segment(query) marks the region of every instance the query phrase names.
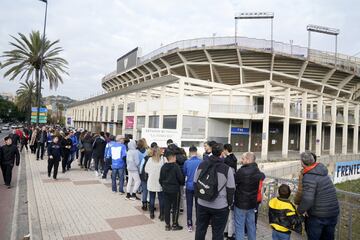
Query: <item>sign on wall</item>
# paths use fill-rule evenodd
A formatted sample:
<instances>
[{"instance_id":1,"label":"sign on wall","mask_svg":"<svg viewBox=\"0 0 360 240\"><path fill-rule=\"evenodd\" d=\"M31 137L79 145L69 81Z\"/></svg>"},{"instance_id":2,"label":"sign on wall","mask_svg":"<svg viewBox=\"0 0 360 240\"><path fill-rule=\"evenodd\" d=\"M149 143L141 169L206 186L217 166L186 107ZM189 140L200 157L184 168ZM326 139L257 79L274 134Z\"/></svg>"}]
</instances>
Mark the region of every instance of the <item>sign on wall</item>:
<instances>
[{"instance_id":1,"label":"sign on wall","mask_svg":"<svg viewBox=\"0 0 360 240\"><path fill-rule=\"evenodd\" d=\"M134 125L134 116L126 116L125 119L125 129L133 129Z\"/></svg>"},{"instance_id":2,"label":"sign on wall","mask_svg":"<svg viewBox=\"0 0 360 240\"><path fill-rule=\"evenodd\" d=\"M338 162L336 163L334 173L334 183L335 183L346 182L344 181L359 179L360 177L360 160L356 160L358 161Z\"/></svg>"},{"instance_id":3,"label":"sign on wall","mask_svg":"<svg viewBox=\"0 0 360 240\"><path fill-rule=\"evenodd\" d=\"M180 146L181 142L181 138L180 133L176 130L172 129L168 129L148 128L142 128L142 130L141 137L147 139L145 140L149 143L155 142L157 143L159 147L167 147L166 143L168 139L172 139L174 143Z\"/></svg>"},{"instance_id":4,"label":"sign on wall","mask_svg":"<svg viewBox=\"0 0 360 240\"><path fill-rule=\"evenodd\" d=\"M242 128L236 127L232 127L231 130L231 134L238 135L249 135L249 128Z\"/></svg>"}]
</instances>

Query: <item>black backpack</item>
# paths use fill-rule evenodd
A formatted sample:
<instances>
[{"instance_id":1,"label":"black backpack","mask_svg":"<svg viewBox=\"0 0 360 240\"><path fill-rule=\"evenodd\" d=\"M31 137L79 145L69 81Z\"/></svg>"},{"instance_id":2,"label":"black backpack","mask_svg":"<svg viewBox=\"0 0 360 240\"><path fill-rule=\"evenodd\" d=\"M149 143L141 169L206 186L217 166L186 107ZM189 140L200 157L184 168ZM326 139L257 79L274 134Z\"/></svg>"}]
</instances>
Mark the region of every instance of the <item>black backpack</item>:
<instances>
[{"instance_id":1,"label":"black backpack","mask_svg":"<svg viewBox=\"0 0 360 240\"><path fill-rule=\"evenodd\" d=\"M206 201L211 201L215 200L219 193L226 185L222 186L220 190L218 190L218 183L217 170L218 164L216 163L209 163L201 172L197 180L195 189L195 193L196 197Z\"/></svg>"}]
</instances>

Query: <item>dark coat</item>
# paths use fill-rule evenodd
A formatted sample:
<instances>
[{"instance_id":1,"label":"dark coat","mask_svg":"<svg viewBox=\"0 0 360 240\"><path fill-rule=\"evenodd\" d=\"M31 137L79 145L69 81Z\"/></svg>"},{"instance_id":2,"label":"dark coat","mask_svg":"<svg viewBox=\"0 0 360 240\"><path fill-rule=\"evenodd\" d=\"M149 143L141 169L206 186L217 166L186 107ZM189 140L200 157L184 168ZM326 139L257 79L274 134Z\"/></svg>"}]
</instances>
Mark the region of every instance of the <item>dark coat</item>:
<instances>
[{"instance_id":1,"label":"dark coat","mask_svg":"<svg viewBox=\"0 0 360 240\"><path fill-rule=\"evenodd\" d=\"M185 184L185 179L178 164L174 163L166 163L161 167L159 182L162 187L164 192L172 193L176 193L179 192L180 194L180 186Z\"/></svg>"},{"instance_id":2,"label":"dark coat","mask_svg":"<svg viewBox=\"0 0 360 240\"><path fill-rule=\"evenodd\" d=\"M236 156L233 153L229 154L229 155L225 157L224 162L227 165L232 168L233 168L234 172L238 171L237 170L237 160Z\"/></svg>"},{"instance_id":3,"label":"dark coat","mask_svg":"<svg viewBox=\"0 0 360 240\"><path fill-rule=\"evenodd\" d=\"M236 190L235 193L235 206L241 209L246 210L255 208L257 204L257 198L259 186L260 181L265 179L265 175L259 169L256 163L252 163L244 165L236 172L235 177Z\"/></svg>"},{"instance_id":4,"label":"dark coat","mask_svg":"<svg viewBox=\"0 0 360 240\"><path fill-rule=\"evenodd\" d=\"M307 212L309 216L322 217L333 217L339 215L339 205L336 194L336 190L328 174L327 168L321 163L316 163L316 166L308 171L305 167L302 182L302 194L300 204L297 211L301 214Z\"/></svg>"},{"instance_id":5,"label":"dark coat","mask_svg":"<svg viewBox=\"0 0 360 240\"><path fill-rule=\"evenodd\" d=\"M93 156L101 159L104 158L105 151L106 145L107 144L104 138L102 137L97 137L94 142L93 145Z\"/></svg>"},{"instance_id":6,"label":"dark coat","mask_svg":"<svg viewBox=\"0 0 360 240\"><path fill-rule=\"evenodd\" d=\"M62 152L62 148L60 144L61 143L54 144L56 143L52 142L48 145L48 154L49 158L51 156L56 160L60 161L61 160Z\"/></svg>"},{"instance_id":7,"label":"dark coat","mask_svg":"<svg viewBox=\"0 0 360 240\"><path fill-rule=\"evenodd\" d=\"M16 161L16 166L19 166L20 162L20 155L17 146L13 145L5 145L0 148L0 161L1 165L9 165L13 166L15 161Z\"/></svg>"}]
</instances>

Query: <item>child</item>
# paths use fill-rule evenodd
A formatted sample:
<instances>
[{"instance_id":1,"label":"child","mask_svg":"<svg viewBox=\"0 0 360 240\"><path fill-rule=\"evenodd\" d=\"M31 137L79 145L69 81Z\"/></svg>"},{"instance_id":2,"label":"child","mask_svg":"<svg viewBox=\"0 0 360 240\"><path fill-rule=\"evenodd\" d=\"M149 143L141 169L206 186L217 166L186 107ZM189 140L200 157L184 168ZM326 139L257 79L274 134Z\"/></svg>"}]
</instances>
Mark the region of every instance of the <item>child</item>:
<instances>
[{"instance_id":1,"label":"child","mask_svg":"<svg viewBox=\"0 0 360 240\"><path fill-rule=\"evenodd\" d=\"M201 161L197 156L197 149L194 145L189 148L189 154L191 157L186 161L185 162L183 170L184 175L186 178L186 193L187 215L187 222L188 232L192 232L193 228L192 215L193 206L194 192L194 184L193 182L195 173ZM195 207L197 210L197 198L195 198Z\"/></svg>"},{"instance_id":2,"label":"child","mask_svg":"<svg viewBox=\"0 0 360 240\"><path fill-rule=\"evenodd\" d=\"M272 235L272 240L282 240L286 239L290 240L291 230L297 232L301 234L302 230L302 217L297 214L295 207L288 199L291 193L289 186L283 183L279 188L278 193L279 193L279 197L271 199L269 203L269 222L273 230Z\"/></svg>"},{"instance_id":3,"label":"child","mask_svg":"<svg viewBox=\"0 0 360 240\"><path fill-rule=\"evenodd\" d=\"M62 149L60 143L59 144L59 139L56 135L48 145L48 155L49 159L48 160L48 177L51 177L51 172L53 167L54 167L53 178L55 180L57 179L57 175L59 164L59 163L61 160L62 153Z\"/></svg>"},{"instance_id":4,"label":"child","mask_svg":"<svg viewBox=\"0 0 360 240\"><path fill-rule=\"evenodd\" d=\"M166 157L169 163L164 164L161 169L159 181L164 193L164 212L166 225L165 230L170 232L170 209L172 209L172 230L181 230L184 228L178 224L179 211L178 207L180 198L180 186L184 184L184 177L178 164L176 164L176 154L171 150L166 150Z\"/></svg>"}]
</instances>

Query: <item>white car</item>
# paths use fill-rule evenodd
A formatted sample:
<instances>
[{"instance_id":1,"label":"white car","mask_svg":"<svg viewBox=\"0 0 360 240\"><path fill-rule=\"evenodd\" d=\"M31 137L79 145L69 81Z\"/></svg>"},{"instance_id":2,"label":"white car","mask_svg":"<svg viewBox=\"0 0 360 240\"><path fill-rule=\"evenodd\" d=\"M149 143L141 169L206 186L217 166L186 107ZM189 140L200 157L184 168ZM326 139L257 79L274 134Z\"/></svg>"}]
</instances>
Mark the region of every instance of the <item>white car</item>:
<instances>
[{"instance_id":1,"label":"white car","mask_svg":"<svg viewBox=\"0 0 360 240\"><path fill-rule=\"evenodd\" d=\"M16 125L12 125L11 128L12 129L16 129L18 127Z\"/></svg>"},{"instance_id":2,"label":"white car","mask_svg":"<svg viewBox=\"0 0 360 240\"><path fill-rule=\"evenodd\" d=\"M9 126L6 126L6 125L2 127L1 130L9 130Z\"/></svg>"}]
</instances>

